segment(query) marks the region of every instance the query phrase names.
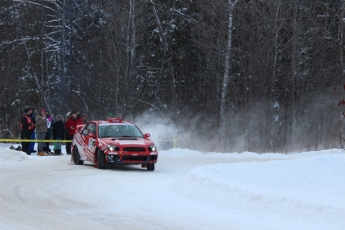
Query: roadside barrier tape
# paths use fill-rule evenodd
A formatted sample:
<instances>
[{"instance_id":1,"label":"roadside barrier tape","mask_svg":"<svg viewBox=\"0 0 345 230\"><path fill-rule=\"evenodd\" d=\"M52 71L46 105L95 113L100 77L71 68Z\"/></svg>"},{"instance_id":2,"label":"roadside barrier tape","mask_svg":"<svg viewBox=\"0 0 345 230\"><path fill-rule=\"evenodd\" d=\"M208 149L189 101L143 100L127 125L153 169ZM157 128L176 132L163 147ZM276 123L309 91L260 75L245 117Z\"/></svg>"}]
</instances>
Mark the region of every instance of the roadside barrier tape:
<instances>
[{"instance_id":1,"label":"roadside barrier tape","mask_svg":"<svg viewBox=\"0 0 345 230\"><path fill-rule=\"evenodd\" d=\"M72 142L72 140L44 140L28 139L0 139L0 143L3 142L37 142L35 143L42 142L50 142L48 143L55 142L53 143L57 142L61 143L62 142Z\"/></svg>"},{"instance_id":2,"label":"roadside barrier tape","mask_svg":"<svg viewBox=\"0 0 345 230\"><path fill-rule=\"evenodd\" d=\"M159 142L173 142L177 140L179 140L179 138L174 138L176 139L165 140L163 139L159 140Z\"/></svg>"},{"instance_id":3,"label":"roadside barrier tape","mask_svg":"<svg viewBox=\"0 0 345 230\"><path fill-rule=\"evenodd\" d=\"M176 143L176 141L180 139L181 138L175 138L171 140L159 140L159 142L173 142L173 146L174 144L173 148L177 148Z\"/></svg>"},{"instance_id":4,"label":"roadside barrier tape","mask_svg":"<svg viewBox=\"0 0 345 230\"><path fill-rule=\"evenodd\" d=\"M28 139L0 139L0 143L3 142L37 142L35 143L42 142L53 142L51 143L60 142L66 143L68 142L72 142L72 140L44 140ZM174 138L176 139L164 140L159 140L159 142L176 142L174 141L179 140L179 138Z\"/></svg>"}]
</instances>

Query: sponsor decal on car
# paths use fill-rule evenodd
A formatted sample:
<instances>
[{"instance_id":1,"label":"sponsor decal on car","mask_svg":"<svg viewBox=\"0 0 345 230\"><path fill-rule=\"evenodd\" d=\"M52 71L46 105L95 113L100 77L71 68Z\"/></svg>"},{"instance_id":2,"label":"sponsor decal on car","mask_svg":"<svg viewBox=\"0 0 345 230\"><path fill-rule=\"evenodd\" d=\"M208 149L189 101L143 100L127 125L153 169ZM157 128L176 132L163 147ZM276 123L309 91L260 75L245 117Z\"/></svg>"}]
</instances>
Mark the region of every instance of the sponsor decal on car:
<instances>
[{"instance_id":1,"label":"sponsor decal on car","mask_svg":"<svg viewBox=\"0 0 345 230\"><path fill-rule=\"evenodd\" d=\"M88 144L89 149L90 147L91 152L94 152L96 148L95 143L96 140L92 138L90 138Z\"/></svg>"},{"instance_id":2,"label":"sponsor decal on car","mask_svg":"<svg viewBox=\"0 0 345 230\"><path fill-rule=\"evenodd\" d=\"M100 139L98 139L99 143L99 149L100 147L101 151L105 151L107 147L107 143L106 143Z\"/></svg>"},{"instance_id":3,"label":"sponsor decal on car","mask_svg":"<svg viewBox=\"0 0 345 230\"><path fill-rule=\"evenodd\" d=\"M84 143L83 137L79 134L80 135L75 135L75 137L74 137L76 142L80 145L82 146L83 141Z\"/></svg>"},{"instance_id":4,"label":"sponsor decal on car","mask_svg":"<svg viewBox=\"0 0 345 230\"><path fill-rule=\"evenodd\" d=\"M119 142L121 144L132 144L145 145L144 141L141 139L139 140L117 140L117 142Z\"/></svg>"}]
</instances>

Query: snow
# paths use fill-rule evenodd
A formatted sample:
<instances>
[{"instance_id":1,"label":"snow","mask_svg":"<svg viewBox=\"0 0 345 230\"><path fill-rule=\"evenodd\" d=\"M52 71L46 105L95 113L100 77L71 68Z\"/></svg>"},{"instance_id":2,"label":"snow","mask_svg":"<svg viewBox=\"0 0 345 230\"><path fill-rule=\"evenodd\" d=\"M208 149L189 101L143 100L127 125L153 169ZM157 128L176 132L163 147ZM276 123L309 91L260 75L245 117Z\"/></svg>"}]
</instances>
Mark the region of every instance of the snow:
<instances>
[{"instance_id":1,"label":"snow","mask_svg":"<svg viewBox=\"0 0 345 230\"><path fill-rule=\"evenodd\" d=\"M87 163L81 166L72 164L69 155L40 157L35 155L28 156L24 153L9 149L4 143L0 149L0 229L175 229L314 229L345 229L345 155L343 150L335 149L310 152L285 154L274 153L260 154L247 152L243 153L206 153L185 149L174 149L160 152L155 171L150 172L138 166L113 166L105 170L99 170Z\"/></svg>"}]
</instances>

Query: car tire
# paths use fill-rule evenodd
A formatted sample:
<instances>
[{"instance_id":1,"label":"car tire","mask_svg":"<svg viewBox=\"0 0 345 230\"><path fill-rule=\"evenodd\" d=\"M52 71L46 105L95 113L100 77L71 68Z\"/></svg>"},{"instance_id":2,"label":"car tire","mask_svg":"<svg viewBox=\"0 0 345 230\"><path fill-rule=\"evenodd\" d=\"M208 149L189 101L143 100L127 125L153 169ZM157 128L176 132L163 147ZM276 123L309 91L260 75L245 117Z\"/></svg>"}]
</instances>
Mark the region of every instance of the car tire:
<instances>
[{"instance_id":1,"label":"car tire","mask_svg":"<svg viewBox=\"0 0 345 230\"><path fill-rule=\"evenodd\" d=\"M97 155L97 165L98 169L105 169L105 157L104 152L99 149L98 148Z\"/></svg>"},{"instance_id":2,"label":"car tire","mask_svg":"<svg viewBox=\"0 0 345 230\"><path fill-rule=\"evenodd\" d=\"M77 147L74 147L73 150L73 160L75 165L83 165L84 161L82 161Z\"/></svg>"},{"instance_id":3,"label":"car tire","mask_svg":"<svg viewBox=\"0 0 345 230\"><path fill-rule=\"evenodd\" d=\"M153 164L147 164L147 170L150 171L154 171L155 167L155 164L151 163Z\"/></svg>"}]
</instances>

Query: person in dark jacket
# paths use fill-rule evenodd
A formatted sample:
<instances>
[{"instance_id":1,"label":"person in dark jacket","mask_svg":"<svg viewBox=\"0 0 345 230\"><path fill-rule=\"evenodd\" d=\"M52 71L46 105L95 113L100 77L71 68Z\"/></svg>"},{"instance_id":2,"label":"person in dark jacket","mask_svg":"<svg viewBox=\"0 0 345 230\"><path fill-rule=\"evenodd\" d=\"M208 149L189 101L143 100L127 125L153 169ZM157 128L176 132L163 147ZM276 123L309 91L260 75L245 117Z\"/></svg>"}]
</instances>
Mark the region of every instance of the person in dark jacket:
<instances>
[{"instance_id":1,"label":"person in dark jacket","mask_svg":"<svg viewBox=\"0 0 345 230\"><path fill-rule=\"evenodd\" d=\"M36 122L35 115L33 112L31 115L32 123L33 121L34 125L31 136L31 140L33 140L33 142L30 142L28 149L30 152L31 153L36 152L35 148L34 150L35 145L36 133L35 126Z\"/></svg>"},{"instance_id":2,"label":"person in dark jacket","mask_svg":"<svg viewBox=\"0 0 345 230\"><path fill-rule=\"evenodd\" d=\"M21 126L20 124L21 132L21 139L25 140L29 140L31 139L31 135L33 132L35 124L33 122L31 118L31 114L33 113L33 109L31 108L26 108L24 113L21 119ZM22 141L22 151L26 153L28 154L26 155L31 155L31 151L29 151L29 148L30 142L28 142L24 141L23 143Z\"/></svg>"},{"instance_id":3,"label":"person in dark jacket","mask_svg":"<svg viewBox=\"0 0 345 230\"><path fill-rule=\"evenodd\" d=\"M63 140L65 136L65 124L63 120L63 116L61 115L57 115L56 119L58 119L53 123L52 128L52 132L53 140ZM57 155L61 155L61 142L55 142L54 145L54 154Z\"/></svg>"}]
</instances>

